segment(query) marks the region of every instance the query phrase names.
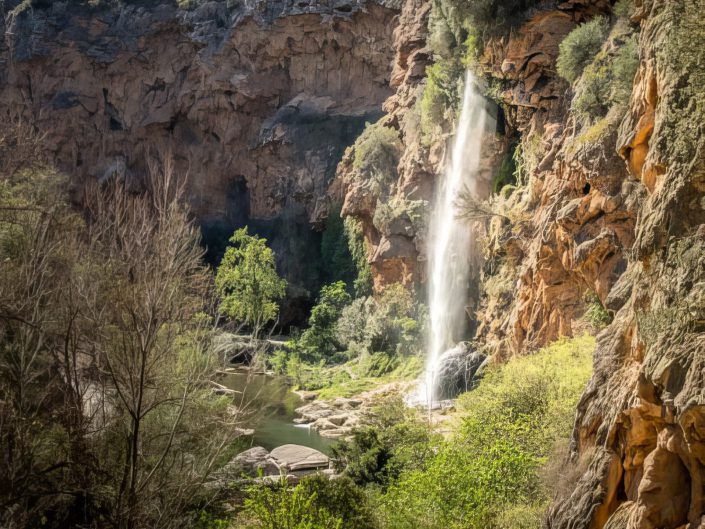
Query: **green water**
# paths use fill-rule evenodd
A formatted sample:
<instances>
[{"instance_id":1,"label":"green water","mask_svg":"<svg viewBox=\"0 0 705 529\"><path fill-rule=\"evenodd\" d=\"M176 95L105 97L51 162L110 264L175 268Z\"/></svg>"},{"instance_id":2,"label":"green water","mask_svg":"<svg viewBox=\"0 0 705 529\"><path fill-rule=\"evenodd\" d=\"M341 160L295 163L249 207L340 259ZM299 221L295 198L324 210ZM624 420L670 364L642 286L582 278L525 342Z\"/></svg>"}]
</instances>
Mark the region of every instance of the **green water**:
<instances>
[{"instance_id":1,"label":"green water","mask_svg":"<svg viewBox=\"0 0 705 529\"><path fill-rule=\"evenodd\" d=\"M329 454L329 448L336 441L322 437L315 431L307 427L293 424L295 409L303 405L302 399L291 391L284 378L252 373L244 370L226 375L218 381L228 388L241 392L234 397L235 404L244 411L247 421L247 427L254 428L255 432L253 439L254 445L262 446L269 450L284 444L297 444L310 447Z\"/></svg>"}]
</instances>

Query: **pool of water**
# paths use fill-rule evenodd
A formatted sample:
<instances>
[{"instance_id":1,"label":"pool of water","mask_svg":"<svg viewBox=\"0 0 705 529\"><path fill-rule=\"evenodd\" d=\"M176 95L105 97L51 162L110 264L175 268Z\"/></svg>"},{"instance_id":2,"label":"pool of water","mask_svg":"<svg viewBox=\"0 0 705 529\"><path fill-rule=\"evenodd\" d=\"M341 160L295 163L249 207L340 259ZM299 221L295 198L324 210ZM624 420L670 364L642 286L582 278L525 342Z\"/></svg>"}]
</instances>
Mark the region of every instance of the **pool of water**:
<instances>
[{"instance_id":1,"label":"pool of water","mask_svg":"<svg viewBox=\"0 0 705 529\"><path fill-rule=\"evenodd\" d=\"M314 430L302 425L294 425L295 409L303 404L302 399L292 391L283 377L252 373L246 370L242 370L222 376L219 382L223 385L238 392L234 397L235 404L246 414L247 427L254 428L253 443L269 450L284 444L297 444L310 447L328 454L330 447L336 441L322 437Z\"/></svg>"}]
</instances>

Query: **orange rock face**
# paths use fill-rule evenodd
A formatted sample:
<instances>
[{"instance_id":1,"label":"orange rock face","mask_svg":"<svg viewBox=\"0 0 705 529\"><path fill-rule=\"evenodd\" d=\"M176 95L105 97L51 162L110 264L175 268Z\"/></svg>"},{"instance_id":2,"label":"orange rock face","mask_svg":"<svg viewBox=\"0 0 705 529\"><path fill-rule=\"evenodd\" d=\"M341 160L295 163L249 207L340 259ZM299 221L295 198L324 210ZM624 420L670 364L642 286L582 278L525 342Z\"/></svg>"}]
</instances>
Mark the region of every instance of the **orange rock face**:
<instances>
[{"instance_id":1,"label":"orange rock face","mask_svg":"<svg viewBox=\"0 0 705 529\"><path fill-rule=\"evenodd\" d=\"M588 454L592 464L571 492L552 508L547 525L552 528L667 529L702 527L705 519L705 401L702 396L705 385L705 261L705 210L703 200L705 173L705 135L693 133L693 122L702 120L703 105L698 85L705 81L702 71L694 66L704 60L705 38L700 21L705 4L700 0L672 3L655 0L639 2L633 20L640 21L640 65L630 103L621 121L615 147L628 164L629 173L622 185L636 190L628 199L635 214L632 242L626 249L627 268L609 290L604 304L614 313L614 321L599 336L594 358L594 374L578 406L573 445L573 459Z\"/></svg>"}]
</instances>

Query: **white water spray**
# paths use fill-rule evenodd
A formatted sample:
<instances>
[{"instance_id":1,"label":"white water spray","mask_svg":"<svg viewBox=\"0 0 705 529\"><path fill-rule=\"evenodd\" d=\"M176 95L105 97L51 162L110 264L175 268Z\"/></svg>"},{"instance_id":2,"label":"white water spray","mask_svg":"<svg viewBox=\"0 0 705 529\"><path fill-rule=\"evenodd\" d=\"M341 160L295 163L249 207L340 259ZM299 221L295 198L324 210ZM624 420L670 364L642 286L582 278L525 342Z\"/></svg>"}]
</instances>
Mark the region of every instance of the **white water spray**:
<instances>
[{"instance_id":1,"label":"white water spray","mask_svg":"<svg viewBox=\"0 0 705 529\"><path fill-rule=\"evenodd\" d=\"M450 157L447 161L441 184L438 188L429 228L429 307L431 323L431 334L424 378L415 400L427 404L430 408L435 406L438 400L438 377L441 355L461 339L465 318L465 306L471 262L473 257L473 248L470 229L467 224L457 218L456 203L462 191L466 190L474 196L478 195L478 170L481 157L482 139L488 125L488 114L485 99L477 92L473 76L467 72L460 118L457 124Z\"/></svg>"}]
</instances>

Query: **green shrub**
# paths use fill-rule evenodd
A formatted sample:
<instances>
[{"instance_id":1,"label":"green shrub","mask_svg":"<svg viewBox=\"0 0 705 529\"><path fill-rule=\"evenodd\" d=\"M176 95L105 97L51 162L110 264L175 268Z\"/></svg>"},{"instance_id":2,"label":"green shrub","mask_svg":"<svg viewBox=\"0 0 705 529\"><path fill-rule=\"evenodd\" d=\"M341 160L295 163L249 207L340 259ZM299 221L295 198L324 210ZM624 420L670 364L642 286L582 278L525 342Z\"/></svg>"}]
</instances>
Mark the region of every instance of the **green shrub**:
<instances>
[{"instance_id":1,"label":"green shrub","mask_svg":"<svg viewBox=\"0 0 705 529\"><path fill-rule=\"evenodd\" d=\"M297 487L302 489L304 494L315 498L314 503L326 509L332 515L342 520L342 528L347 529L374 529L374 517L367 498L363 490L359 487L347 476L342 476L330 481L326 476L315 475L310 477L305 477Z\"/></svg>"},{"instance_id":2,"label":"green shrub","mask_svg":"<svg viewBox=\"0 0 705 529\"><path fill-rule=\"evenodd\" d=\"M611 65L608 60L598 60L586 66L575 88L575 95L572 102L573 109L581 116L587 118L604 116L610 107Z\"/></svg>"},{"instance_id":3,"label":"green shrub","mask_svg":"<svg viewBox=\"0 0 705 529\"><path fill-rule=\"evenodd\" d=\"M613 7L613 11L616 16L622 18L626 18L630 17L634 9L634 0L618 0Z\"/></svg>"},{"instance_id":4,"label":"green shrub","mask_svg":"<svg viewBox=\"0 0 705 529\"><path fill-rule=\"evenodd\" d=\"M600 51L591 63L587 65L575 86L575 93L572 105L574 111L585 120L604 117L611 108L620 108L627 104L632 91L634 79L639 64L637 34L627 36L618 35L613 38L617 49ZM615 28L613 33L619 33Z\"/></svg>"},{"instance_id":5,"label":"green shrub","mask_svg":"<svg viewBox=\"0 0 705 529\"><path fill-rule=\"evenodd\" d=\"M589 377L594 338L587 335L571 340L561 340L531 356L512 359L506 365L489 368L477 388L461 396L456 403L462 417L462 423L452 438L438 445L420 467L404 467L399 476L377 500L382 527L390 529L471 529L536 527L530 522L539 520L553 493L553 477L544 478L544 467L555 446L560 443L564 446L571 433L575 407ZM382 429L377 428L376 433L381 436Z\"/></svg>"},{"instance_id":6,"label":"green shrub","mask_svg":"<svg viewBox=\"0 0 705 529\"><path fill-rule=\"evenodd\" d=\"M565 37L559 47L559 54L556 65L558 74L572 83L579 77L587 65L591 63L593 59L600 49L607 36L608 30L607 20L603 17L597 17L578 26Z\"/></svg>"},{"instance_id":7,"label":"green shrub","mask_svg":"<svg viewBox=\"0 0 705 529\"><path fill-rule=\"evenodd\" d=\"M244 504L244 514L254 522L253 526L262 529L343 529L343 521L341 517L336 517L317 502L316 494L301 486L290 488L284 479L276 483L253 486L247 489Z\"/></svg>"},{"instance_id":8,"label":"green shrub","mask_svg":"<svg viewBox=\"0 0 705 529\"><path fill-rule=\"evenodd\" d=\"M638 40L638 34L633 34L627 38L617 51L612 64L612 73L613 79L610 97L613 105L620 105L628 103L633 88L634 80L639 65Z\"/></svg>"},{"instance_id":9,"label":"green shrub","mask_svg":"<svg viewBox=\"0 0 705 529\"><path fill-rule=\"evenodd\" d=\"M334 466L359 485L375 484L385 487L393 482L404 469L423 469L427 459L432 455L433 445L436 435L431 433L427 425L421 422L415 411L408 408L400 398L383 400L372 412L368 418L366 426L355 431L351 439L338 442L332 449L332 455Z\"/></svg>"},{"instance_id":10,"label":"green shrub","mask_svg":"<svg viewBox=\"0 0 705 529\"><path fill-rule=\"evenodd\" d=\"M349 248L356 270L356 277L353 283L353 288L355 296L366 296L372 293L373 278L368 260L367 247L360 222L351 217L344 218L344 229Z\"/></svg>"},{"instance_id":11,"label":"green shrub","mask_svg":"<svg viewBox=\"0 0 705 529\"><path fill-rule=\"evenodd\" d=\"M346 286L341 280L332 284L322 287L317 303L312 310L308 322L309 326L295 343L294 350L305 360L312 362L323 360L329 362L337 362L344 358L339 354L342 350L341 344L336 340L335 331L336 324L345 306L351 302L350 294L346 291Z\"/></svg>"},{"instance_id":12,"label":"green shrub","mask_svg":"<svg viewBox=\"0 0 705 529\"><path fill-rule=\"evenodd\" d=\"M585 320L596 329L601 329L608 325L612 320L612 318L606 309L605 309L596 293L592 291L587 291L584 297L587 307L585 313Z\"/></svg>"},{"instance_id":13,"label":"green shrub","mask_svg":"<svg viewBox=\"0 0 705 529\"><path fill-rule=\"evenodd\" d=\"M427 145L439 132L441 126L452 117L453 112L459 107L459 92L463 69L459 62L454 60L440 60L426 69L427 78L420 105L422 138Z\"/></svg>"},{"instance_id":14,"label":"green shrub","mask_svg":"<svg viewBox=\"0 0 705 529\"><path fill-rule=\"evenodd\" d=\"M371 181L373 191L379 196L387 192L390 184L397 180L397 170L402 148L398 132L394 129L384 126L381 121L374 124L368 124L363 132L356 140L354 154L353 166L361 175Z\"/></svg>"}]
</instances>

